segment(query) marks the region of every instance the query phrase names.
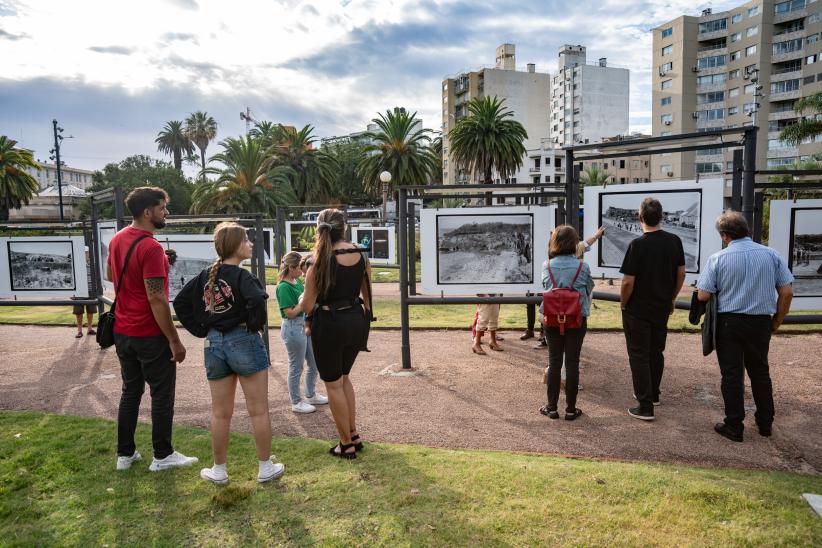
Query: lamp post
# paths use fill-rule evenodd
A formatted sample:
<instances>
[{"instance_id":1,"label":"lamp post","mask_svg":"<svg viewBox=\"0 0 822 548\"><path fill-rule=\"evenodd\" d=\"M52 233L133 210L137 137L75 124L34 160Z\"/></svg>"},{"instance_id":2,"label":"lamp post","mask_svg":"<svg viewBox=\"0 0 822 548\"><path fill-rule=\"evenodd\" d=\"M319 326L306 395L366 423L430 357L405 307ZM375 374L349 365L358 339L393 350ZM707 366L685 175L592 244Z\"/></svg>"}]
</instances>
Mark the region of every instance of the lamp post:
<instances>
[{"instance_id":1,"label":"lamp post","mask_svg":"<svg viewBox=\"0 0 822 548\"><path fill-rule=\"evenodd\" d=\"M62 186L62 180L60 150L62 142L64 138L62 134L64 128L58 127L58 122L55 118L53 121L54 143L54 148L50 150L51 155L50 159L54 160L56 164L57 179L59 206L60 221L64 221L64 210ZM69 136L68 138L73 138L73 136Z\"/></svg>"},{"instance_id":2,"label":"lamp post","mask_svg":"<svg viewBox=\"0 0 822 548\"><path fill-rule=\"evenodd\" d=\"M382 208L383 220L386 221L387 219L387 202L388 196L389 184L392 179L392 174L387 170L380 173L379 177L382 184L382 195L383 201Z\"/></svg>"}]
</instances>

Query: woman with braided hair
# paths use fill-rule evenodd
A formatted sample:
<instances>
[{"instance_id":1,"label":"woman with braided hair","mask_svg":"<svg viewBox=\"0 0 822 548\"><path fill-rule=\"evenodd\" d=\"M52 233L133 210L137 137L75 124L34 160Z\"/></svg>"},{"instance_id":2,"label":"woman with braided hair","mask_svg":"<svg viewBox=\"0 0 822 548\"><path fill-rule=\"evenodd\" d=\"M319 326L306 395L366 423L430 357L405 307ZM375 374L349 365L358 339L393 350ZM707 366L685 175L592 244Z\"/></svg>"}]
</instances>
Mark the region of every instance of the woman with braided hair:
<instances>
[{"instance_id":1,"label":"woman with braided hair","mask_svg":"<svg viewBox=\"0 0 822 548\"><path fill-rule=\"evenodd\" d=\"M329 450L332 456L349 459L356 458L356 452L362 450L363 444L356 427L356 405L354 389L349 374L359 352L366 349L371 318L370 265L363 251L345 239L346 226L343 213L336 209L324 209L318 216L313 261L307 272L301 311L311 316L311 335L315 359L321 378L325 383L332 414L339 436L339 443Z\"/></svg>"},{"instance_id":2,"label":"woman with braided hair","mask_svg":"<svg viewBox=\"0 0 822 548\"><path fill-rule=\"evenodd\" d=\"M210 268L203 269L189 293L184 287L186 301L201 299L205 306L207 318L201 324L209 330L204 343L204 362L212 400L211 429L214 466L201 470L201 478L217 484L225 484L229 481L226 465L230 428L237 383L242 387L254 434L259 467L258 482L263 483L279 477L284 472L284 466L271 460L271 429L268 404L268 356L259 332L267 322L266 291L259 281L240 265L252 256L252 245L247 236L245 228L235 222L222 222L215 228L214 243L218 258ZM193 302L181 302L185 308L191 307ZM174 302L177 307L182 292Z\"/></svg>"}]
</instances>

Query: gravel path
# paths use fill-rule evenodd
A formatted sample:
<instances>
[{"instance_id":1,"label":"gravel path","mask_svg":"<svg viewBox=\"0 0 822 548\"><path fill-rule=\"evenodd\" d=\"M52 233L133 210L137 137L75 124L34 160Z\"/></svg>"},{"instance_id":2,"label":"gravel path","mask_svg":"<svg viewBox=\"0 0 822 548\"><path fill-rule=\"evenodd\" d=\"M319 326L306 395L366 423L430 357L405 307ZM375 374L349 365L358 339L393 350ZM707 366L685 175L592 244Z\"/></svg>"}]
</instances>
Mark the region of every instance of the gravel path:
<instances>
[{"instance_id":1,"label":"gravel path","mask_svg":"<svg viewBox=\"0 0 822 548\"><path fill-rule=\"evenodd\" d=\"M478 356L469 353L470 335L462 331L416 331L411 334L412 356L419 375L408 377L387 374L400 362L400 331L373 331L370 353L361 355L351 376L357 390L360 431L370 440L444 447L509 450L626 460L653 461L821 473L822 465L822 335L780 336L772 340L771 358L777 414L773 439L760 438L749 415L745 444L731 443L712 432L712 424L723 416L716 357L701 357L698 335L670 334L661 405L654 424L628 418L625 410L633 404L627 358L622 333L589 333L583 349L579 405L586 414L575 422L551 421L536 411L546 398L541 378L548 352L533 349L533 341L519 342L518 333L505 332L504 352ZM73 328L30 326L1 326L0 335L3 374L0 380L0 408L115 418L120 389L119 368L113 349L101 351L91 338L73 339ZM272 363L269 393L274 435L334 439L335 433L327 406L310 415L295 415L290 411L285 380L287 359L278 332L271 332ZM183 339L189 350L188 359L179 366L175 423L208 428L210 401L202 364L202 342L185 333ZM238 395L234 429L249 431L242 397ZM149 420L149 399L146 393L140 419Z\"/></svg>"}]
</instances>

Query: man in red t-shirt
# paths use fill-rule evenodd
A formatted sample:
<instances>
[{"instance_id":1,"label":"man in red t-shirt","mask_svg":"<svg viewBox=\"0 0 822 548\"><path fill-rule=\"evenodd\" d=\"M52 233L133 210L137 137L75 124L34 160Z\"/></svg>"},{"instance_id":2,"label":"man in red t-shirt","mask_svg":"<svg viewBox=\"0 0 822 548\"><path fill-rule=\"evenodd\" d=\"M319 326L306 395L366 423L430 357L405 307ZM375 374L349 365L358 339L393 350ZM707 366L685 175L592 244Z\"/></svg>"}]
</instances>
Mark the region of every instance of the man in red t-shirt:
<instances>
[{"instance_id":1,"label":"man in red t-shirt","mask_svg":"<svg viewBox=\"0 0 822 548\"><path fill-rule=\"evenodd\" d=\"M162 246L152 237L155 230L163 228L167 214L168 195L163 189L155 187L138 187L127 196L125 203L133 218L132 224L115 234L110 243L108 260L109 278L115 282L116 298L114 337L123 383L118 415L117 470L125 470L141 458L134 441L140 402L147 382L151 390L152 439L154 458L148 470L155 471L198 463L198 458L185 456L174 450L171 442L176 380L176 363L184 361L186 353L172 320L168 299L168 282L169 264ZM136 241L126 266L126 256Z\"/></svg>"}]
</instances>

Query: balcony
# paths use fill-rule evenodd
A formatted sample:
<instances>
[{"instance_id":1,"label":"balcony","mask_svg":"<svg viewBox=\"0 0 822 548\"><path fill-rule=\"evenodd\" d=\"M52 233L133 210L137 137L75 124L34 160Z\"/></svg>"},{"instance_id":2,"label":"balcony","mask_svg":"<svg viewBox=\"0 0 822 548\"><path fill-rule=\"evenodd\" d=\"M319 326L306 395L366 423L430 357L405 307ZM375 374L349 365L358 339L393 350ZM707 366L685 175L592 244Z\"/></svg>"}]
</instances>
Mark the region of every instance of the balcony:
<instances>
[{"instance_id":1,"label":"balcony","mask_svg":"<svg viewBox=\"0 0 822 548\"><path fill-rule=\"evenodd\" d=\"M798 59L800 59L805 55L804 48L801 48L794 51L776 54L773 54L771 60L772 63L776 63Z\"/></svg>"},{"instance_id":2,"label":"balcony","mask_svg":"<svg viewBox=\"0 0 822 548\"><path fill-rule=\"evenodd\" d=\"M808 13L807 9L798 9L788 12L775 14L773 20L774 25L797 19L806 17Z\"/></svg>"},{"instance_id":3,"label":"balcony","mask_svg":"<svg viewBox=\"0 0 822 548\"><path fill-rule=\"evenodd\" d=\"M771 121L785 120L797 118L797 113L792 109L789 110L779 111L776 112L772 111L768 114L768 120Z\"/></svg>"},{"instance_id":4,"label":"balcony","mask_svg":"<svg viewBox=\"0 0 822 548\"><path fill-rule=\"evenodd\" d=\"M769 94L768 98L769 102L775 102L788 100L795 99L799 99L801 96L801 89L796 90L778 93L773 93Z\"/></svg>"},{"instance_id":5,"label":"balcony","mask_svg":"<svg viewBox=\"0 0 822 548\"><path fill-rule=\"evenodd\" d=\"M781 72L777 73L772 71L771 75L770 82L776 82L794 79L801 78L802 74L801 68L797 68L789 71Z\"/></svg>"},{"instance_id":6,"label":"balcony","mask_svg":"<svg viewBox=\"0 0 822 548\"><path fill-rule=\"evenodd\" d=\"M533 174L536 173L541 173L541 168L539 167L530 167L529 169L529 173Z\"/></svg>"},{"instance_id":7,"label":"balcony","mask_svg":"<svg viewBox=\"0 0 822 548\"><path fill-rule=\"evenodd\" d=\"M722 119L710 120L695 120L697 129L706 128L721 128L725 126L726 121L723 117Z\"/></svg>"},{"instance_id":8,"label":"balcony","mask_svg":"<svg viewBox=\"0 0 822 548\"><path fill-rule=\"evenodd\" d=\"M806 37L805 29L801 29L789 32L778 35L774 35L774 42L782 42Z\"/></svg>"},{"instance_id":9,"label":"balcony","mask_svg":"<svg viewBox=\"0 0 822 548\"><path fill-rule=\"evenodd\" d=\"M716 30L717 31L706 32L698 34L698 41L702 42L703 41L714 40L719 38L728 37L728 32L727 27L726 29Z\"/></svg>"},{"instance_id":10,"label":"balcony","mask_svg":"<svg viewBox=\"0 0 822 548\"><path fill-rule=\"evenodd\" d=\"M767 149L767 158L778 158L793 157L798 155L798 147L783 147L785 148L771 149Z\"/></svg>"},{"instance_id":11,"label":"balcony","mask_svg":"<svg viewBox=\"0 0 822 548\"><path fill-rule=\"evenodd\" d=\"M728 50L727 46L723 45L718 47L705 48L701 48L697 53L697 59L717 55L727 54Z\"/></svg>"}]
</instances>

